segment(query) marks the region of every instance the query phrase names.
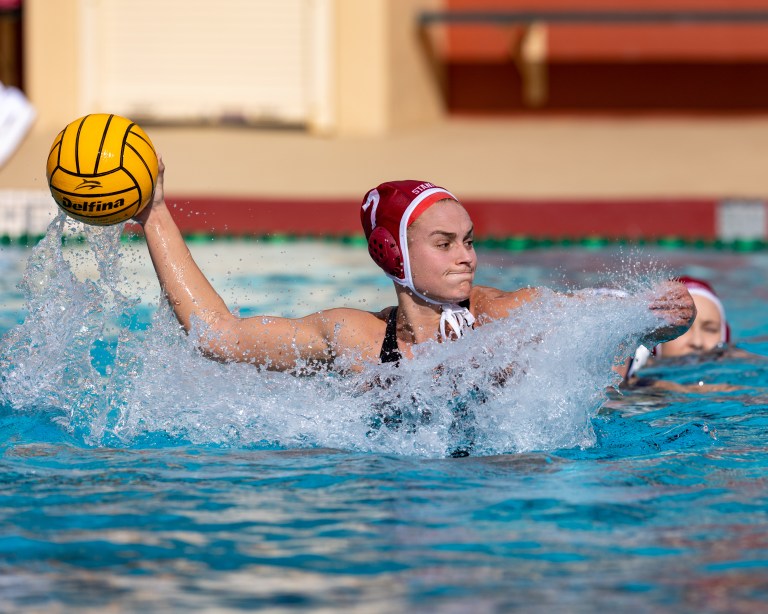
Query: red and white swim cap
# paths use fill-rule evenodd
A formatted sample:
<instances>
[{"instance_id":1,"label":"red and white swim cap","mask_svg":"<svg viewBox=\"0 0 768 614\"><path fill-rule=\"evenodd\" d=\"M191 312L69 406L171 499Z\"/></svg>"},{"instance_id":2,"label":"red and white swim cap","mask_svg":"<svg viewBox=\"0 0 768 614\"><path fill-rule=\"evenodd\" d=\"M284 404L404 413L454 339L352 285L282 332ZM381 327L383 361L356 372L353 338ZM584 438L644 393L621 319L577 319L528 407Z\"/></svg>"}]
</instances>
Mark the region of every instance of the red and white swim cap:
<instances>
[{"instance_id":1,"label":"red and white swim cap","mask_svg":"<svg viewBox=\"0 0 768 614\"><path fill-rule=\"evenodd\" d=\"M708 299L715 305L719 312L721 320L721 343L726 343L730 342L730 327L727 321L725 309L721 301L712 287L712 286L703 280L687 276L678 277L678 281L684 284L692 296L701 296Z\"/></svg>"},{"instance_id":2,"label":"red and white swim cap","mask_svg":"<svg viewBox=\"0 0 768 614\"><path fill-rule=\"evenodd\" d=\"M361 206L361 220L372 259L385 271L390 278L414 291L407 245L407 228L430 206L443 199L459 200L445 189L428 182L412 180L402 180L383 183L366 193Z\"/></svg>"}]
</instances>

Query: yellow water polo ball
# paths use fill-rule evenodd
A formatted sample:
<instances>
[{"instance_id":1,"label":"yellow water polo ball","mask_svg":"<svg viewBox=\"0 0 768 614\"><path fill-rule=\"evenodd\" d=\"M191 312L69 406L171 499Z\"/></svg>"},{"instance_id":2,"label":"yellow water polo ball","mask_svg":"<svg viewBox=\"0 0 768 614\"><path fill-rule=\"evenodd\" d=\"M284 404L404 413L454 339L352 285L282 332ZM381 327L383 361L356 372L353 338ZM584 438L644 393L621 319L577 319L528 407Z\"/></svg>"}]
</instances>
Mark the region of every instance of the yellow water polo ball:
<instances>
[{"instance_id":1,"label":"yellow water polo ball","mask_svg":"<svg viewBox=\"0 0 768 614\"><path fill-rule=\"evenodd\" d=\"M70 123L56 136L48 155L46 171L49 186L54 199L60 208L73 218L91 225L113 225L127 220L139 213L149 202L152 197L158 176L158 159L151 140L139 126L127 118L112 114L89 114Z\"/></svg>"}]
</instances>

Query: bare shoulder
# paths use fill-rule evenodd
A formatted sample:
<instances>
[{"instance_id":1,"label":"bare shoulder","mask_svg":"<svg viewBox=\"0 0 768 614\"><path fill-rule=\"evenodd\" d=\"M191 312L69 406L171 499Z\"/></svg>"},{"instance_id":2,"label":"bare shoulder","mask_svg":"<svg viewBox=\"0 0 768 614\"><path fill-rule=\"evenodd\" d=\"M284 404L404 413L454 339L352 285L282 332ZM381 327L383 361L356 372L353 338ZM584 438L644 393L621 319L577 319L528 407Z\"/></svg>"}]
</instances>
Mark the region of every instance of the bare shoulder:
<instances>
[{"instance_id":1,"label":"bare shoulder","mask_svg":"<svg viewBox=\"0 0 768 614\"><path fill-rule=\"evenodd\" d=\"M337 352L343 354L351 352L363 358L378 355L386 326L386 318L392 307L388 307L379 312L372 312L351 308L335 308L321 311L308 316L304 320L320 329L325 340Z\"/></svg>"},{"instance_id":2,"label":"bare shoulder","mask_svg":"<svg viewBox=\"0 0 768 614\"><path fill-rule=\"evenodd\" d=\"M508 317L511 311L535 299L541 294L537 288L524 288L513 291L504 291L496 288L483 286L475 286L472 290L470 301L470 308L480 324L503 318Z\"/></svg>"},{"instance_id":3,"label":"bare shoulder","mask_svg":"<svg viewBox=\"0 0 768 614\"><path fill-rule=\"evenodd\" d=\"M364 332L371 330L375 335L381 326L385 325L387 315L391 307L386 308L379 312L372 312L351 308L340 307L328 309L316 312L304 317L299 320L304 326L310 326L323 333L327 337L337 336L341 330Z\"/></svg>"}]
</instances>

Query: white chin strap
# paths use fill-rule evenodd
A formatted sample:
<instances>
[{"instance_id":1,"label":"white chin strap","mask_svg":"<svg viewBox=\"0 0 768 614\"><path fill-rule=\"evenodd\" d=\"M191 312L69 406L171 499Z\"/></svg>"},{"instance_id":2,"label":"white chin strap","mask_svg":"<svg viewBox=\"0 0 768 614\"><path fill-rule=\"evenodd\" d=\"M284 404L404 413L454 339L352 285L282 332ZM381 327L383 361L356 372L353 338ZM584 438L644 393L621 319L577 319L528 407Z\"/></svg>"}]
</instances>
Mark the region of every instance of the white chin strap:
<instances>
[{"instance_id":1,"label":"white chin strap","mask_svg":"<svg viewBox=\"0 0 768 614\"><path fill-rule=\"evenodd\" d=\"M475 318L468 309L457 304L442 304L442 309L439 327L441 336L444 339L448 338L446 331L446 325L451 329L457 338L461 338L466 329L471 329L475 322Z\"/></svg>"},{"instance_id":2,"label":"white chin strap","mask_svg":"<svg viewBox=\"0 0 768 614\"><path fill-rule=\"evenodd\" d=\"M434 305L438 305L442 308L439 326L439 330L442 338L446 340L449 336L446 331L450 329L457 339L462 337L466 330L471 329L476 320L468 308L464 307L455 303L447 303L434 300L417 291L412 284L407 283L405 280L389 275L395 282L407 288L414 294L423 300Z\"/></svg>"}]
</instances>

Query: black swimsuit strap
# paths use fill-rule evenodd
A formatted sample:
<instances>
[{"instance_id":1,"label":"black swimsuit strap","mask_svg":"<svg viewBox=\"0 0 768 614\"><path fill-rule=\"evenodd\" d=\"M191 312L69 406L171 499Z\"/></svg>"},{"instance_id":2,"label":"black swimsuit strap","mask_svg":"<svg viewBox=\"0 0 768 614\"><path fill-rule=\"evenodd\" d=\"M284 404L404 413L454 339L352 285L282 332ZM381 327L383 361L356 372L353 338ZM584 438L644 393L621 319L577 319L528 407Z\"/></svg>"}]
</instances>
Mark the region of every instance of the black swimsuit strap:
<instances>
[{"instance_id":1,"label":"black swimsuit strap","mask_svg":"<svg viewBox=\"0 0 768 614\"><path fill-rule=\"evenodd\" d=\"M384 338L379 357L381 363L398 362L402 357L397 344L397 334L396 330L397 322L397 306L394 306L388 315L387 320L387 324Z\"/></svg>"},{"instance_id":2,"label":"black swimsuit strap","mask_svg":"<svg viewBox=\"0 0 768 614\"><path fill-rule=\"evenodd\" d=\"M402 357L397 344L397 330L396 332L398 306L393 306L390 311L387 318L387 324L384 338L380 352L380 363L394 362L398 362ZM471 302L468 299L459 303L461 307L469 308Z\"/></svg>"}]
</instances>

